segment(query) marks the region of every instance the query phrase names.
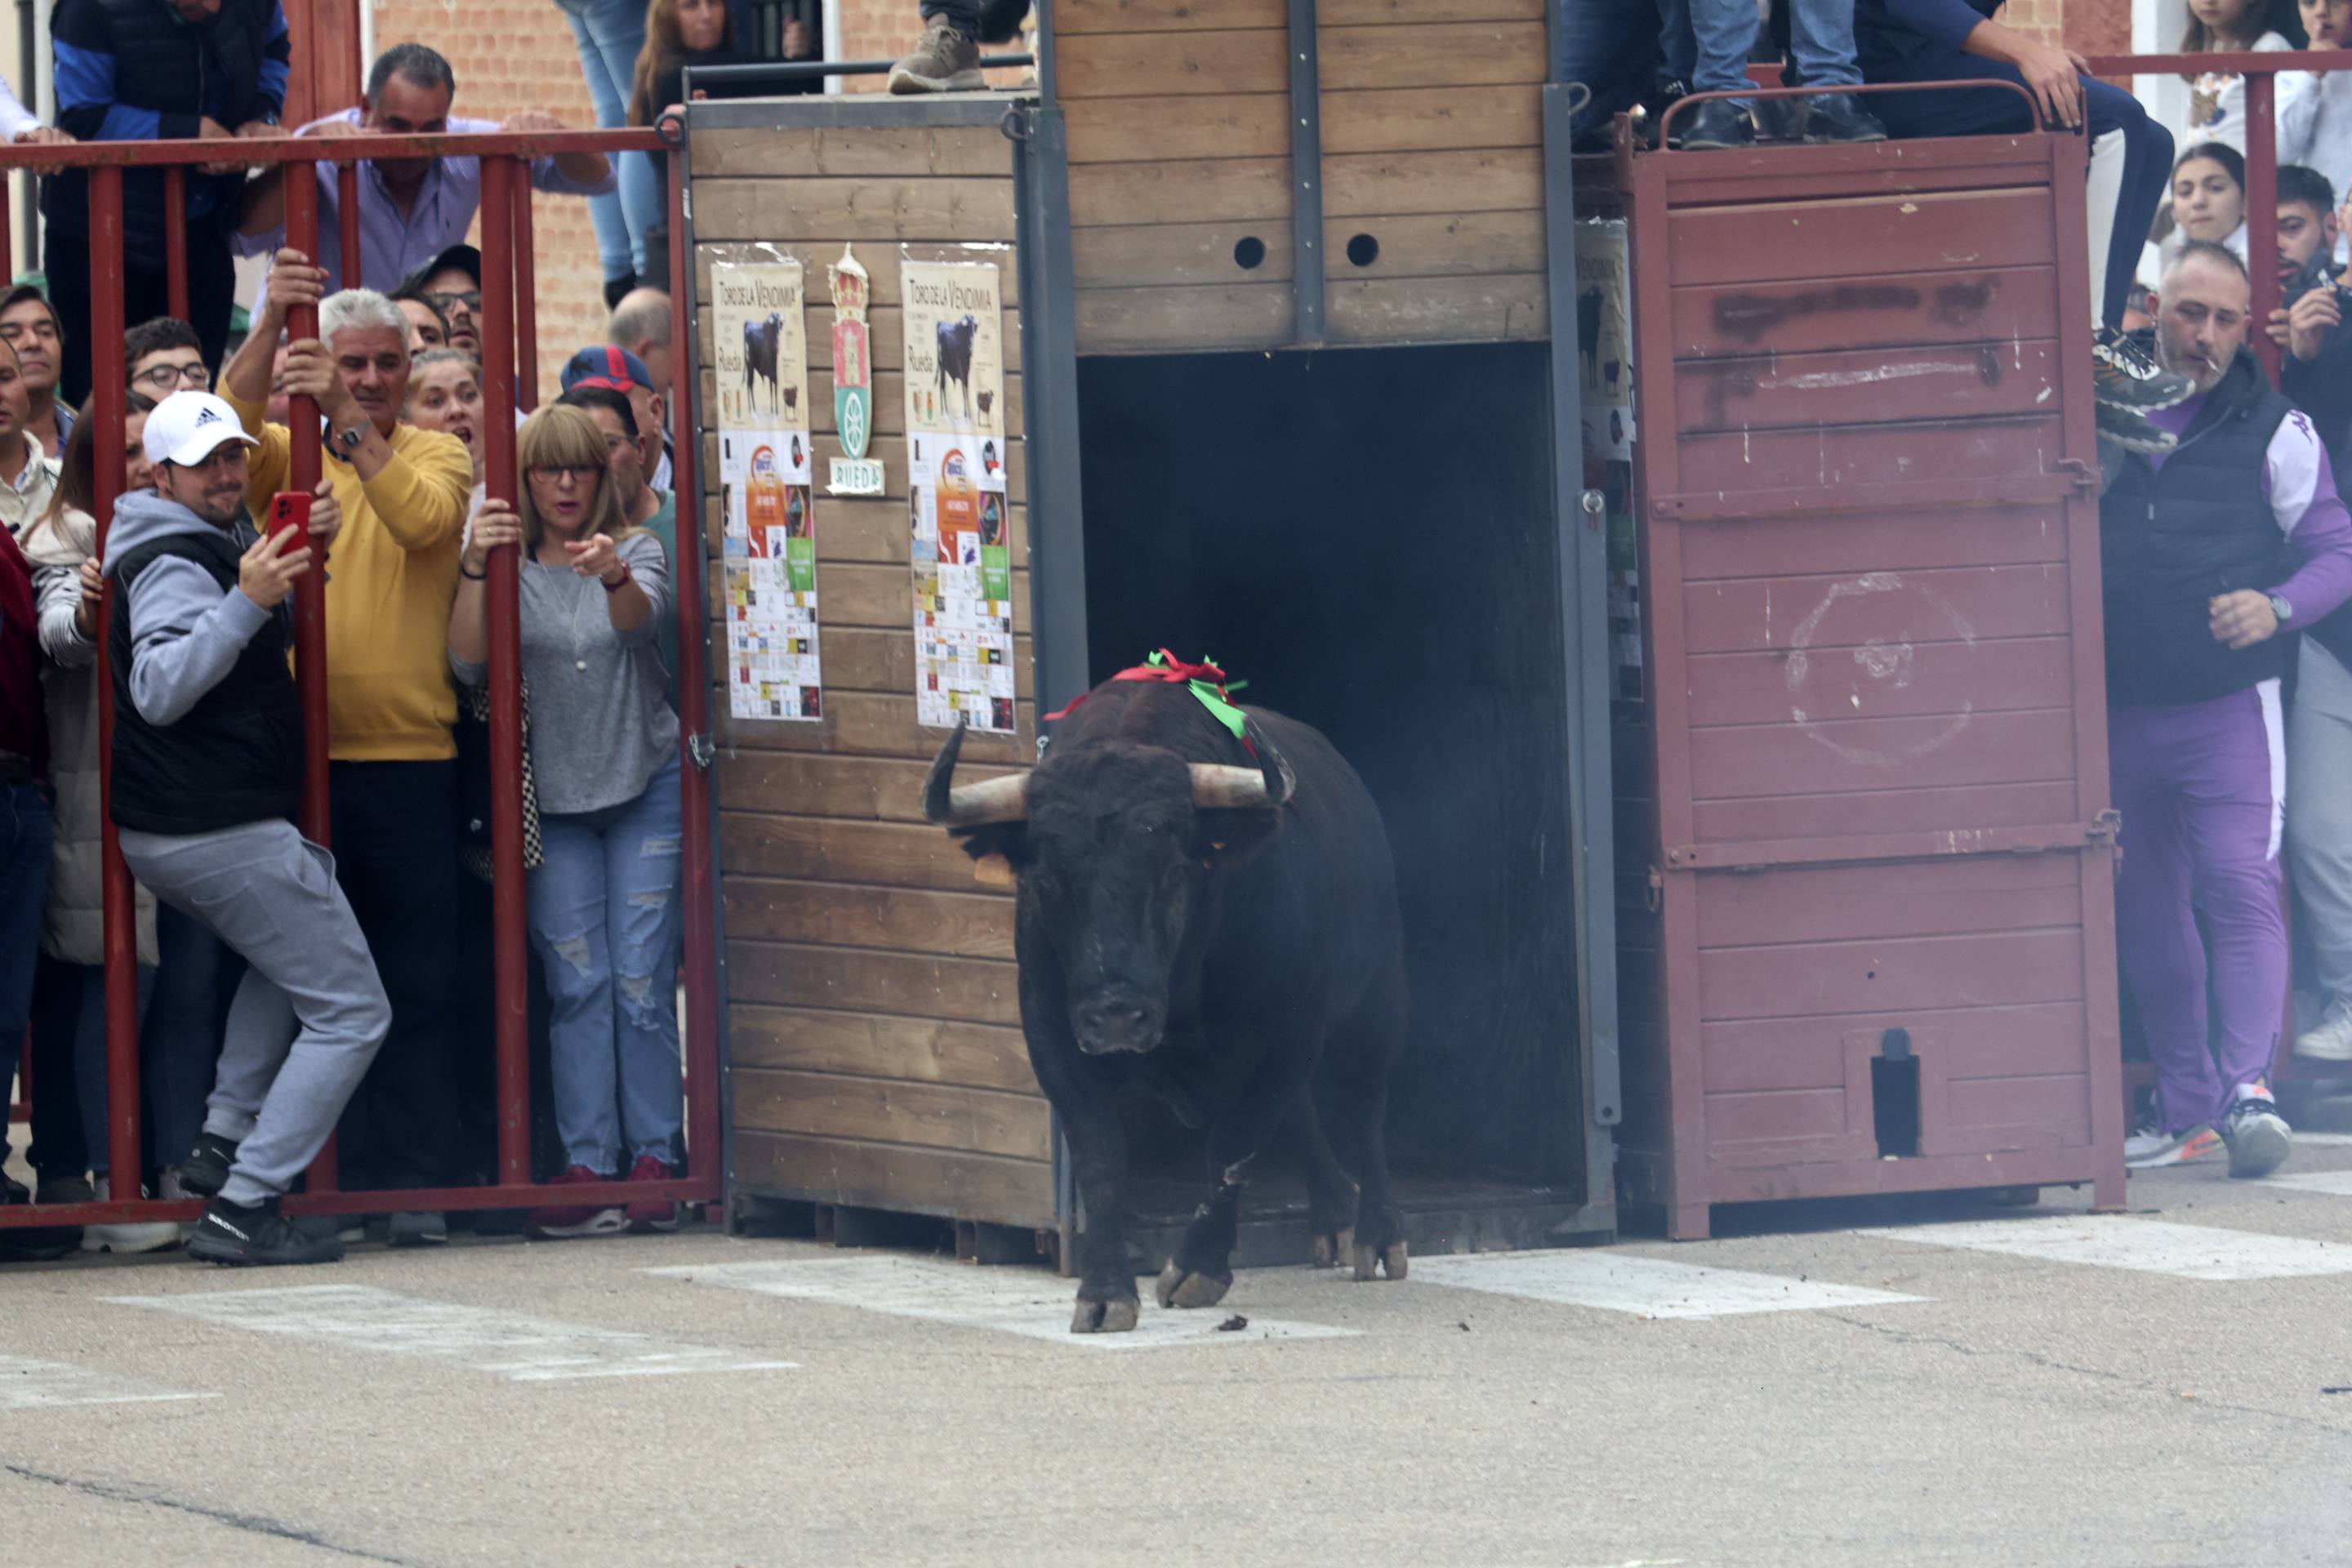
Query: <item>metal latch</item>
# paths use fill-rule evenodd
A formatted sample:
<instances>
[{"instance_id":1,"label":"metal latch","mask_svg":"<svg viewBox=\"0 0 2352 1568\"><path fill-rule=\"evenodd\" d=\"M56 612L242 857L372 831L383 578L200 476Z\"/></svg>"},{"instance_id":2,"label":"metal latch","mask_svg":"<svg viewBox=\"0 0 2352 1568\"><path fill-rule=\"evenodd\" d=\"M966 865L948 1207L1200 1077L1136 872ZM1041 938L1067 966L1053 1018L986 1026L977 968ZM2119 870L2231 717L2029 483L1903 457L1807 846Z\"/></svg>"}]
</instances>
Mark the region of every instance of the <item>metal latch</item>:
<instances>
[{"instance_id":1,"label":"metal latch","mask_svg":"<svg viewBox=\"0 0 2352 1568\"><path fill-rule=\"evenodd\" d=\"M2057 468L2072 480L2077 489L2086 494L2095 494L2099 491L2103 478L2101 469L2095 464L2088 463L2081 458L2061 458L2056 465Z\"/></svg>"},{"instance_id":2,"label":"metal latch","mask_svg":"<svg viewBox=\"0 0 2352 1568\"><path fill-rule=\"evenodd\" d=\"M712 766L717 754L714 742L708 734L697 733L688 737L687 751L688 759L698 768L707 771Z\"/></svg>"},{"instance_id":3,"label":"metal latch","mask_svg":"<svg viewBox=\"0 0 2352 1568\"><path fill-rule=\"evenodd\" d=\"M2119 810L2110 807L2096 814L2086 828L2086 839L2093 844L2116 842L2120 834L2121 816Z\"/></svg>"},{"instance_id":4,"label":"metal latch","mask_svg":"<svg viewBox=\"0 0 2352 1568\"><path fill-rule=\"evenodd\" d=\"M1664 879L1662 870L1654 865L1647 869L1646 910L1655 914L1662 908Z\"/></svg>"}]
</instances>

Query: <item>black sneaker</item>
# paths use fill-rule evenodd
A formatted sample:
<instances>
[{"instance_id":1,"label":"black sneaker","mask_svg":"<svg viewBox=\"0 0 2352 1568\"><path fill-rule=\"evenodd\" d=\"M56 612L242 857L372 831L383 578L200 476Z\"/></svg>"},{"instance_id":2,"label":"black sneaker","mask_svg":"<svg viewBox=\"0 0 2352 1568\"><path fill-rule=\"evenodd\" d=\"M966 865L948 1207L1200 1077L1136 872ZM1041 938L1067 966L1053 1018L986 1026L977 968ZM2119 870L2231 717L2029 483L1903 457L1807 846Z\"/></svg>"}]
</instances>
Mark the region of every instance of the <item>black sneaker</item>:
<instances>
[{"instance_id":1,"label":"black sneaker","mask_svg":"<svg viewBox=\"0 0 2352 1568\"><path fill-rule=\"evenodd\" d=\"M2171 451L2177 444L2177 437L2157 426L2142 414L2129 408L2097 401L2095 405L2095 425L2099 437L2131 451L2154 454Z\"/></svg>"},{"instance_id":2,"label":"black sneaker","mask_svg":"<svg viewBox=\"0 0 2352 1568\"><path fill-rule=\"evenodd\" d=\"M2174 406L2189 398L2196 389L2191 378L2160 369L2139 345L2118 330L2102 325L2095 331L2093 350L2095 363L2095 396L2101 405L2144 412Z\"/></svg>"},{"instance_id":3,"label":"black sneaker","mask_svg":"<svg viewBox=\"0 0 2352 1568\"><path fill-rule=\"evenodd\" d=\"M1887 133L1882 122L1861 105L1860 100L1853 93L1829 93L1812 97L1803 131L1803 140L1817 143L1868 143L1887 141Z\"/></svg>"},{"instance_id":4,"label":"black sneaker","mask_svg":"<svg viewBox=\"0 0 2352 1568\"><path fill-rule=\"evenodd\" d=\"M303 1235L284 1216L276 1199L248 1208L215 1196L185 1245L191 1258L229 1266L304 1265L341 1261L344 1256L344 1244L331 1236L315 1238Z\"/></svg>"},{"instance_id":5,"label":"black sneaker","mask_svg":"<svg viewBox=\"0 0 2352 1568\"><path fill-rule=\"evenodd\" d=\"M2280 1116L2274 1100L2266 1093L2245 1093L2235 1100L2224 1119L2220 1131L2230 1151L2230 1173L2233 1178L2252 1179L2266 1176L2280 1167L2292 1151L2292 1133L2287 1122Z\"/></svg>"},{"instance_id":6,"label":"black sneaker","mask_svg":"<svg viewBox=\"0 0 2352 1568\"><path fill-rule=\"evenodd\" d=\"M201 1133L188 1155L184 1157L178 1168L180 1186L194 1195L208 1198L216 1195L226 1184L238 1149L239 1144L207 1131Z\"/></svg>"},{"instance_id":7,"label":"black sneaker","mask_svg":"<svg viewBox=\"0 0 2352 1568\"><path fill-rule=\"evenodd\" d=\"M1705 101L1683 119L1668 140L1675 150L1737 150L1753 147L1757 140L1756 127L1748 110L1734 100L1720 99Z\"/></svg>"},{"instance_id":8,"label":"black sneaker","mask_svg":"<svg viewBox=\"0 0 2352 1568\"><path fill-rule=\"evenodd\" d=\"M84 1235L80 1226L0 1226L0 1262L50 1261L78 1251ZM15 1182L0 1178L0 1206L17 1207L29 1206L34 1199L30 1190Z\"/></svg>"}]
</instances>

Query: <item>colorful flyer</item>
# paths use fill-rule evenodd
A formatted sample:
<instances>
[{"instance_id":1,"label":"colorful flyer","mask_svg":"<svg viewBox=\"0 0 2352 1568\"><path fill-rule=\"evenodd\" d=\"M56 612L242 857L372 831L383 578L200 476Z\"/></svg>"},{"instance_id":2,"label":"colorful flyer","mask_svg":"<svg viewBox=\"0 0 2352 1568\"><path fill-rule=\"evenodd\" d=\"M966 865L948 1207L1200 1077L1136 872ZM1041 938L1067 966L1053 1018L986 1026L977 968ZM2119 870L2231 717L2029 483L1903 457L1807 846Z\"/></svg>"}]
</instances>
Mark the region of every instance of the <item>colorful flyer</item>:
<instances>
[{"instance_id":1,"label":"colorful flyer","mask_svg":"<svg viewBox=\"0 0 2352 1568\"><path fill-rule=\"evenodd\" d=\"M1008 467L1012 457L1004 422L1000 271L994 264L916 261L901 256L901 288L919 722L929 727L950 727L962 716L976 730L1011 734L1015 729Z\"/></svg>"},{"instance_id":2,"label":"colorful flyer","mask_svg":"<svg viewBox=\"0 0 2352 1568\"><path fill-rule=\"evenodd\" d=\"M872 429L872 362L868 314L871 278L845 242L841 258L827 268L835 311L832 369L836 430L845 456L831 460L828 490L835 495L880 496L886 492L885 465L867 456Z\"/></svg>"},{"instance_id":3,"label":"colorful flyer","mask_svg":"<svg viewBox=\"0 0 2352 1568\"><path fill-rule=\"evenodd\" d=\"M1635 435L1631 330L1631 276L1626 222L1621 219L1594 219L1575 224L1576 320L1580 375L1580 396L1586 455L1604 460L1629 460Z\"/></svg>"},{"instance_id":4,"label":"colorful flyer","mask_svg":"<svg viewBox=\"0 0 2352 1568\"><path fill-rule=\"evenodd\" d=\"M804 405L807 378L803 268L797 260L750 263L713 261L712 286L716 405L724 542L723 581L729 634L728 679L730 713L734 718L814 721L822 718L813 480L814 447Z\"/></svg>"}]
</instances>

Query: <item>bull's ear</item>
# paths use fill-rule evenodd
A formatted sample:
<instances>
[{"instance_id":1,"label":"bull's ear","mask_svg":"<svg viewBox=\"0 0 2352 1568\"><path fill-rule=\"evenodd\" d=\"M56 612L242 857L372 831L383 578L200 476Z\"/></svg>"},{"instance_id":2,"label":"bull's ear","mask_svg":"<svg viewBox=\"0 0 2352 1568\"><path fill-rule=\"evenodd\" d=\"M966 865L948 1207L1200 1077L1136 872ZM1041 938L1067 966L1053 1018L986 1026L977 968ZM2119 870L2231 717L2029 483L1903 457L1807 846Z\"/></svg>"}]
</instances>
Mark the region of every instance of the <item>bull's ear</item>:
<instances>
[{"instance_id":1,"label":"bull's ear","mask_svg":"<svg viewBox=\"0 0 2352 1568\"><path fill-rule=\"evenodd\" d=\"M1213 867L1240 864L1259 851L1280 833L1284 813L1276 807L1199 810L1195 816L1193 851L1196 858Z\"/></svg>"},{"instance_id":2,"label":"bull's ear","mask_svg":"<svg viewBox=\"0 0 2352 1568\"><path fill-rule=\"evenodd\" d=\"M1016 873L1026 864L1028 854L1025 821L984 824L969 829L956 829L952 836L960 847L977 862L992 862Z\"/></svg>"}]
</instances>

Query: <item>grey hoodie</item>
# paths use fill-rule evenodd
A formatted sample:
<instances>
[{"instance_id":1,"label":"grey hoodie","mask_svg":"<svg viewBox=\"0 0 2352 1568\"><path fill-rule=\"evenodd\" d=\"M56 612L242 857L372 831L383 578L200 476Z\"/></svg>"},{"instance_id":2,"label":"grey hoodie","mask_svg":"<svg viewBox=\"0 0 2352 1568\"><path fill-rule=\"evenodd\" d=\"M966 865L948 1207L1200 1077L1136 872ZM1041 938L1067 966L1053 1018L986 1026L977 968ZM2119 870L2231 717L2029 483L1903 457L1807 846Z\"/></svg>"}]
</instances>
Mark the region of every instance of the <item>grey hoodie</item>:
<instances>
[{"instance_id":1,"label":"grey hoodie","mask_svg":"<svg viewBox=\"0 0 2352 1568\"><path fill-rule=\"evenodd\" d=\"M154 559L131 583L126 599L134 651L129 689L138 712L150 725L169 725L183 717L230 671L248 640L267 624L272 615L235 587L224 593L214 576L196 562L174 555ZM258 536L243 514L228 529L218 528L182 505L146 490L121 497L108 538L103 574L115 578L121 561L134 549L171 535L226 532L241 552Z\"/></svg>"}]
</instances>

